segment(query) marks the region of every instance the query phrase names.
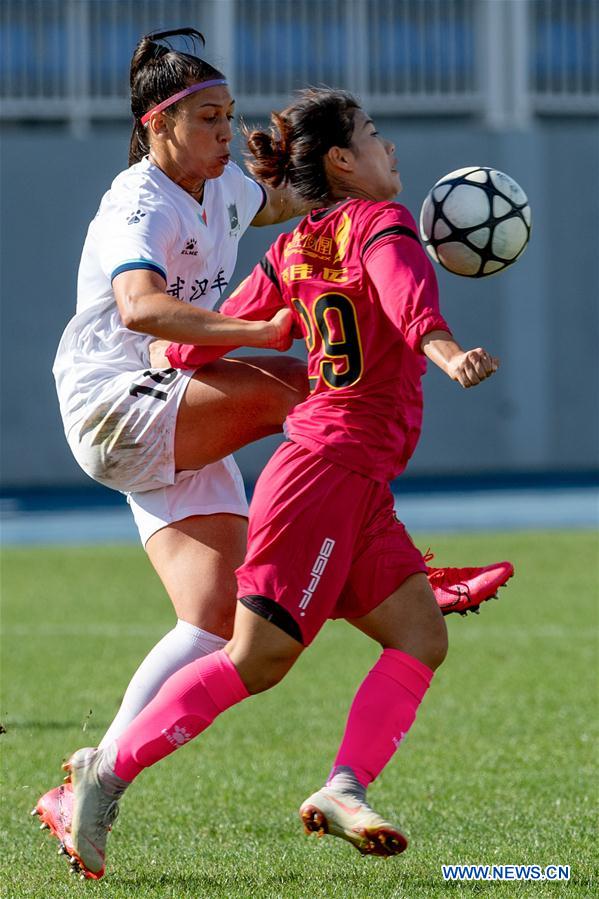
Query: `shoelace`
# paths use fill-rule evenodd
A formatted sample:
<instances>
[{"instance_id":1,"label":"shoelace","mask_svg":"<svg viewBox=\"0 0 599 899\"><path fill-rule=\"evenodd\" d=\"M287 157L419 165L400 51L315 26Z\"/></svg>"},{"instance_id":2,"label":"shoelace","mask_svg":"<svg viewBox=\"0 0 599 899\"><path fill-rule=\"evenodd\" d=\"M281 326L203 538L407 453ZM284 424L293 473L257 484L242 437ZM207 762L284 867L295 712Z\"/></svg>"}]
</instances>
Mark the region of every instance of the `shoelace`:
<instances>
[{"instance_id":1,"label":"shoelace","mask_svg":"<svg viewBox=\"0 0 599 899\"><path fill-rule=\"evenodd\" d=\"M451 580L455 578L457 574L463 572L464 568L452 567L446 567L442 568L430 568L428 575L429 582L442 584L446 580ZM423 561L427 564L434 559L434 553L431 553L430 546L423 555ZM468 585L462 581L458 581L456 584L462 585L468 589Z\"/></svg>"}]
</instances>

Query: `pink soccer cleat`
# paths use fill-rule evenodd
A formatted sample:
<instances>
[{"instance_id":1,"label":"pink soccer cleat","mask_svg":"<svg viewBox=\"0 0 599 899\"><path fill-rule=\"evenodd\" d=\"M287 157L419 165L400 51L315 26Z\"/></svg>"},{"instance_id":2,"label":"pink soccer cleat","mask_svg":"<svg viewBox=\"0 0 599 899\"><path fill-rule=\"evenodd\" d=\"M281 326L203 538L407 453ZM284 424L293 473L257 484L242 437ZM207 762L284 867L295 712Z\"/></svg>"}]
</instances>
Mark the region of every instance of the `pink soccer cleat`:
<instances>
[{"instance_id":1,"label":"pink soccer cleat","mask_svg":"<svg viewBox=\"0 0 599 899\"><path fill-rule=\"evenodd\" d=\"M59 841L59 854L68 857L71 872L79 875L83 879L99 880L105 874L105 849L107 837L118 814L118 800L128 784L116 776L111 769L116 751L116 743L105 751L89 747L76 751L62 767L68 774L65 784L46 793L38 802L31 814L40 816L42 829L49 829ZM103 762L106 771L100 770Z\"/></svg>"},{"instance_id":2,"label":"pink soccer cleat","mask_svg":"<svg viewBox=\"0 0 599 899\"><path fill-rule=\"evenodd\" d=\"M428 568L427 576L443 615L455 612L465 615L468 611L479 613L479 606L486 600L497 597L497 591L514 575L514 567L510 562L505 561L481 567L447 568ZM434 557L429 551L424 557L426 563Z\"/></svg>"},{"instance_id":3,"label":"pink soccer cleat","mask_svg":"<svg viewBox=\"0 0 599 899\"><path fill-rule=\"evenodd\" d=\"M59 843L59 854L72 857L73 847L70 832L73 810L73 791L70 781L50 790L41 796L30 815L40 817L40 830L49 830Z\"/></svg>"}]
</instances>

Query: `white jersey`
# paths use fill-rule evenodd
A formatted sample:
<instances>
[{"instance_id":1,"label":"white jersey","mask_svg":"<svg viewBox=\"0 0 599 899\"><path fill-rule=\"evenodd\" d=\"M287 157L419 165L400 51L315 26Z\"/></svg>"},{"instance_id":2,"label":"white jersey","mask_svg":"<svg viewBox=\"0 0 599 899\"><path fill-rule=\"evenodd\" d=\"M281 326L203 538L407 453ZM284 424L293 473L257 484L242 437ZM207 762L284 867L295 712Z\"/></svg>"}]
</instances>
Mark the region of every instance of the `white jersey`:
<instances>
[{"instance_id":1,"label":"white jersey","mask_svg":"<svg viewBox=\"0 0 599 899\"><path fill-rule=\"evenodd\" d=\"M160 273L166 279L166 292L179 300L207 309L214 308L231 279L236 262L238 241L266 199L263 189L230 161L219 178L206 181L202 205L170 179L146 157L117 176L102 200L95 218L90 224L79 268L76 313L63 333L53 367L66 435L79 422L86 408L100 401L114 379L123 374L148 368L150 336L128 330L122 323L112 288L113 277L127 270L146 269Z\"/></svg>"}]
</instances>

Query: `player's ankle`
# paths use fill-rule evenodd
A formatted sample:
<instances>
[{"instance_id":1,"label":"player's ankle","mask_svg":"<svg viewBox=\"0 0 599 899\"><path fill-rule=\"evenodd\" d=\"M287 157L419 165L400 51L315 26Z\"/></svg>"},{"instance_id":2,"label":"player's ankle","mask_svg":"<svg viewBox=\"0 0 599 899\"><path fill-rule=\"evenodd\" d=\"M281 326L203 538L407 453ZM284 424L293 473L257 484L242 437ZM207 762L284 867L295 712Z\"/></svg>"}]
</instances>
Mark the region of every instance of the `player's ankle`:
<instances>
[{"instance_id":1,"label":"player's ankle","mask_svg":"<svg viewBox=\"0 0 599 899\"><path fill-rule=\"evenodd\" d=\"M366 798L366 792L367 786L358 780L354 771L351 767L343 765L336 765L333 768L327 780L326 785L347 794L351 796L360 802L364 802Z\"/></svg>"}]
</instances>

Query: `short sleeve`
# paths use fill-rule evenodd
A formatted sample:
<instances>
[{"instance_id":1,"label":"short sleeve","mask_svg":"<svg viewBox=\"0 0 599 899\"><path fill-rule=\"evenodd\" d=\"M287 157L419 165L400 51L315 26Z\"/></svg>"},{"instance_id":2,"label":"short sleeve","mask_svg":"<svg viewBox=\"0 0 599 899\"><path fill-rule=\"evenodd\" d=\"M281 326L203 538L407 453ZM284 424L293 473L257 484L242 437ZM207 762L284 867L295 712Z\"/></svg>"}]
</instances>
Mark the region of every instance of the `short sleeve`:
<instances>
[{"instance_id":1,"label":"short sleeve","mask_svg":"<svg viewBox=\"0 0 599 899\"><path fill-rule=\"evenodd\" d=\"M102 210L91 225L97 229L96 238L101 269L111 282L118 274L128 270L143 269L155 271L167 280L167 263L170 247L177 238L178 228L176 216L163 204L157 204L154 199L143 193L132 202L115 204L106 210Z\"/></svg>"},{"instance_id":2,"label":"short sleeve","mask_svg":"<svg viewBox=\"0 0 599 899\"><path fill-rule=\"evenodd\" d=\"M234 162L229 162L226 170L229 177L239 219L240 234L245 232L257 214L264 206L266 202L266 193L263 187L244 173Z\"/></svg>"}]
</instances>

